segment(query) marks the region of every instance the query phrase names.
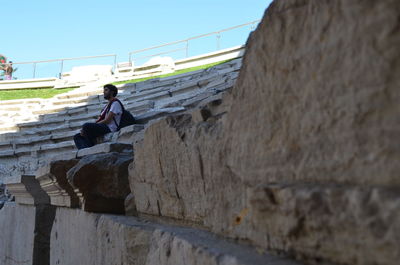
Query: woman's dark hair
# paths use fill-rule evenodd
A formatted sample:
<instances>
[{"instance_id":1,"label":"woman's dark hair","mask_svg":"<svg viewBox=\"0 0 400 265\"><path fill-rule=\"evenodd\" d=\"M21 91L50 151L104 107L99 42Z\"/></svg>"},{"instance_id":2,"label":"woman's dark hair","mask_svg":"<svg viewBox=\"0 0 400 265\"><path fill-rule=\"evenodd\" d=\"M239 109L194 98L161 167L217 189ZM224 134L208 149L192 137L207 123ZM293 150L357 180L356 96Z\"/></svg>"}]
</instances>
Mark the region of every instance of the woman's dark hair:
<instances>
[{"instance_id":1,"label":"woman's dark hair","mask_svg":"<svg viewBox=\"0 0 400 265\"><path fill-rule=\"evenodd\" d=\"M118 94L118 90L117 87L111 84L107 84L102 87L105 88L106 88L113 92L113 97L114 97Z\"/></svg>"}]
</instances>

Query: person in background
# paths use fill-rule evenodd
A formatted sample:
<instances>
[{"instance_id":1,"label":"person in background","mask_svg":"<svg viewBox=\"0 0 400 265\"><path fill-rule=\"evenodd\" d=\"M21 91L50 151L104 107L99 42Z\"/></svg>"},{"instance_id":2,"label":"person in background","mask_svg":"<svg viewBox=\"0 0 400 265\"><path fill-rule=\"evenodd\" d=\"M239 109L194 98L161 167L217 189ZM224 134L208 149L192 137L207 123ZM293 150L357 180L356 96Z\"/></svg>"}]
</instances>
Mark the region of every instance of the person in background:
<instances>
[{"instance_id":1,"label":"person in background","mask_svg":"<svg viewBox=\"0 0 400 265\"><path fill-rule=\"evenodd\" d=\"M5 75L5 79L7 80L11 80L12 78L13 69L12 65L12 61L8 61L10 62L4 67Z\"/></svg>"}]
</instances>

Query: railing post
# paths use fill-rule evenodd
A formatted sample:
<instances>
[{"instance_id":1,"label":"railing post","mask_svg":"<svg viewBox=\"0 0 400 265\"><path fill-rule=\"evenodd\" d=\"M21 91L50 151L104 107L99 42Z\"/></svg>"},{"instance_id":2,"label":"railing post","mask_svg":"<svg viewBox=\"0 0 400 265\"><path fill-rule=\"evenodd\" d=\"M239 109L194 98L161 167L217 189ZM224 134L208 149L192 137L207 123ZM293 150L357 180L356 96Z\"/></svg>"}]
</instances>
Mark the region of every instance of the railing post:
<instances>
[{"instance_id":1,"label":"railing post","mask_svg":"<svg viewBox=\"0 0 400 265\"><path fill-rule=\"evenodd\" d=\"M35 78L36 70L36 63L34 63L33 66L33 78Z\"/></svg>"},{"instance_id":2,"label":"railing post","mask_svg":"<svg viewBox=\"0 0 400 265\"><path fill-rule=\"evenodd\" d=\"M63 61L65 60L61 60L61 64L60 68L59 79L61 79L63 70Z\"/></svg>"},{"instance_id":3,"label":"railing post","mask_svg":"<svg viewBox=\"0 0 400 265\"><path fill-rule=\"evenodd\" d=\"M117 65L117 55L114 55L114 73L116 71Z\"/></svg>"},{"instance_id":4,"label":"railing post","mask_svg":"<svg viewBox=\"0 0 400 265\"><path fill-rule=\"evenodd\" d=\"M251 25L251 29L250 27L251 31L255 30L255 23L254 23L252 24Z\"/></svg>"},{"instance_id":5,"label":"railing post","mask_svg":"<svg viewBox=\"0 0 400 265\"><path fill-rule=\"evenodd\" d=\"M186 59L188 56L189 42L187 39L186 44Z\"/></svg>"}]
</instances>

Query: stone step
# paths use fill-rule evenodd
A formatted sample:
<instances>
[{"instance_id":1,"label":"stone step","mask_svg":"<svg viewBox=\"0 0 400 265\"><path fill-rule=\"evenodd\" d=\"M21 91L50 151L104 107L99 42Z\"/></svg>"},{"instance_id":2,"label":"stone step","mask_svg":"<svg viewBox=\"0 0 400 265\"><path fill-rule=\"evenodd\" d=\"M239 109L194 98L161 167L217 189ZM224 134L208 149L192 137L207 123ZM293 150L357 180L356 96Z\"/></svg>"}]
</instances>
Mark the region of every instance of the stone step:
<instances>
[{"instance_id":1,"label":"stone step","mask_svg":"<svg viewBox=\"0 0 400 265\"><path fill-rule=\"evenodd\" d=\"M201 89L180 94L178 94L168 99L158 101L156 106L161 108L166 107L172 107L181 106L187 108L193 107L195 105L208 97L211 97L217 94L233 87L235 80L227 80L229 81L219 82L218 86L217 83L212 84L212 89Z\"/></svg>"},{"instance_id":2,"label":"stone step","mask_svg":"<svg viewBox=\"0 0 400 265\"><path fill-rule=\"evenodd\" d=\"M15 124L3 124L0 128L0 133L11 131L15 131L19 129L18 128Z\"/></svg>"},{"instance_id":3,"label":"stone step","mask_svg":"<svg viewBox=\"0 0 400 265\"><path fill-rule=\"evenodd\" d=\"M34 104L40 104L42 100L43 99L37 98L31 98L29 99L21 99L9 100L5 100L0 103L0 106L13 105L17 105Z\"/></svg>"},{"instance_id":4,"label":"stone step","mask_svg":"<svg viewBox=\"0 0 400 265\"><path fill-rule=\"evenodd\" d=\"M58 95L53 98L57 99L62 100L80 97L88 97L102 94L103 90L104 89L100 87L94 90L86 90L83 88L79 88L69 92L70 93L65 93Z\"/></svg>"},{"instance_id":5,"label":"stone step","mask_svg":"<svg viewBox=\"0 0 400 265\"><path fill-rule=\"evenodd\" d=\"M49 135L32 137L27 140L16 140L13 144L9 143L2 143L2 145L7 146L8 149L0 151L0 159L20 157L34 157L32 152L36 152L47 157L49 157L46 153L50 151L52 152L56 149L58 153L62 150L70 151L76 150L72 140L74 134L78 132L74 131L68 131L70 132L58 133L54 133ZM139 131L143 130L143 125L132 125L122 129L118 132L108 134L109 142L114 136L114 142L117 142L119 138L127 139L131 137L135 133ZM103 147L102 146L98 147L94 147L95 151L90 151L93 153L99 153L97 149Z\"/></svg>"},{"instance_id":6,"label":"stone step","mask_svg":"<svg viewBox=\"0 0 400 265\"><path fill-rule=\"evenodd\" d=\"M140 85L145 86L140 89L135 90L137 91L136 95L140 95L141 93L144 95L152 93L151 90L159 92L165 89L169 89L177 87L180 87L191 86L197 83L201 84L208 80L213 79L220 77L220 75L216 74L209 74L204 76L199 76L195 78L194 78L190 75L189 74L190 79L186 77L186 80L179 80L171 79L173 80L168 80L168 76L165 81L163 78L163 81L154 82L147 84L142 84ZM204 74L205 70L199 70Z\"/></svg>"},{"instance_id":7,"label":"stone step","mask_svg":"<svg viewBox=\"0 0 400 265\"><path fill-rule=\"evenodd\" d=\"M143 100L149 100L147 99L158 100L167 99L173 95L170 94L174 93L174 94L192 90L199 87L199 83L191 81L187 84L176 87L172 89L168 92L161 92L149 95L141 98ZM20 124L19 128L24 129L38 126L43 127L49 126L48 124L41 122L33 122L31 123ZM87 109L93 106L98 107L98 104L94 103L90 105L86 105L78 107L80 109L75 109L75 112L82 110L84 114L87 110ZM218 79L214 79L212 82L210 79L210 83L206 87L211 87L218 84L225 82L224 80ZM56 121L52 121L53 125L60 124L67 120L65 119L59 119ZM64 110L64 114L72 115L73 114L71 110ZM12 126L5 126L5 130L11 130L16 128ZM136 96L132 96L126 99L131 100L135 99L139 100ZM135 111L130 104L127 109L133 111ZM159 106L165 105L165 103L159 103ZM174 101L174 99L169 99L168 102ZM95 116L93 113L91 117ZM58 114L59 116L62 112Z\"/></svg>"},{"instance_id":8,"label":"stone step","mask_svg":"<svg viewBox=\"0 0 400 265\"><path fill-rule=\"evenodd\" d=\"M2 120L2 124L15 124L29 122L36 120L38 120L39 115L34 115L32 114L28 111L21 111L17 112L6 112L0 113L0 119Z\"/></svg>"},{"instance_id":9,"label":"stone step","mask_svg":"<svg viewBox=\"0 0 400 265\"><path fill-rule=\"evenodd\" d=\"M73 116L59 116L46 120L31 122L18 125L21 130L21 131L26 130L28 130L34 128L47 128L61 125L69 121L79 120L94 119L98 116L96 115L91 113L89 114L85 114Z\"/></svg>"},{"instance_id":10,"label":"stone step","mask_svg":"<svg viewBox=\"0 0 400 265\"><path fill-rule=\"evenodd\" d=\"M57 155L68 152L76 150L75 145L73 141L65 141L60 143L50 144L44 144L39 146L27 148L22 148L15 150L14 156L17 157L18 164L18 168L13 170L12 175L27 174L34 175L39 166L45 164L48 160ZM12 167L16 165L9 164L9 167Z\"/></svg>"},{"instance_id":11,"label":"stone step","mask_svg":"<svg viewBox=\"0 0 400 265\"><path fill-rule=\"evenodd\" d=\"M60 99L52 102L52 105L57 106L64 105L68 105L82 103L90 103L94 104L96 103L100 103L104 101L103 97L100 95L93 95L95 96L85 97L76 97L65 99Z\"/></svg>"},{"instance_id":12,"label":"stone step","mask_svg":"<svg viewBox=\"0 0 400 265\"><path fill-rule=\"evenodd\" d=\"M76 108L83 104L87 101L87 97L83 97L74 99L71 94L68 96L64 96L60 101L60 97L55 100L52 99L52 104L57 106L58 105L69 105L73 104ZM176 80L181 79L186 74L184 74L177 77L160 79L156 80L149 80L151 85L152 88L156 87L155 91L157 91L157 87L156 83L160 83L158 85L174 84L178 82L170 80ZM37 105L34 109L33 114L36 115L45 114L49 114L53 112L60 112L63 108L57 107L50 108L45 106L40 105L41 109L36 109ZM99 103L97 99L101 97L101 95L95 95L94 102L93 104ZM193 80L193 73L187 75L192 78L187 80ZM203 74L207 70L202 70L198 72ZM88 94L86 93L74 93L77 95ZM155 94L155 99L157 99L160 94ZM164 89L163 87L158 87L160 91ZM138 99L134 96L128 99ZM130 92L123 92L128 96ZM144 95L151 92L147 92L141 95ZM97 89L97 92L103 91L98 89ZM24 121L30 120L25 118ZM63 98L67 98L67 100L63 100ZM92 105L87 103L86 103L86 105ZM14 118L15 122L18 120ZM15 110L20 109L19 107ZM210 76L206 78L211 78ZM158 80L163 80L162 82ZM136 89L137 84L135 84ZM17 121L21 121L20 119ZM162 95L165 96L165 94ZM33 101L36 102L38 101ZM37 116L32 116L35 117Z\"/></svg>"},{"instance_id":13,"label":"stone step","mask_svg":"<svg viewBox=\"0 0 400 265\"><path fill-rule=\"evenodd\" d=\"M237 73L234 72L222 77L219 75L211 75L204 79L200 80L190 80L184 83L180 83L176 85L168 87L161 87L157 89L151 90L146 90L142 92L136 93L126 99L129 100L140 100L140 98L148 99L157 99L164 98L166 90L169 94L178 93L182 93L186 91L195 89L200 88L205 86L208 88L212 87L212 84L216 85L219 84L228 78L234 79L237 77Z\"/></svg>"},{"instance_id":14,"label":"stone step","mask_svg":"<svg viewBox=\"0 0 400 265\"><path fill-rule=\"evenodd\" d=\"M48 114L57 113L65 110L66 108L66 106L56 106L52 107L48 107L40 110L36 110L31 113L39 115ZM84 103L78 103L71 107L77 107L86 106L86 103L82 102ZM70 107L72 106L67 106Z\"/></svg>"},{"instance_id":15,"label":"stone step","mask_svg":"<svg viewBox=\"0 0 400 265\"><path fill-rule=\"evenodd\" d=\"M163 92L168 90L168 88L164 87L160 87L156 89L154 89L141 91L136 93L133 93L126 98L125 100L129 102L130 101L135 101L142 100L151 95L154 95L158 93Z\"/></svg>"},{"instance_id":16,"label":"stone step","mask_svg":"<svg viewBox=\"0 0 400 265\"><path fill-rule=\"evenodd\" d=\"M52 104L56 106L61 105L67 105L81 103L81 102L85 102L88 104L96 104L100 103L105 102L104 98L103 97L103 89L101 89L98 94L93 94L88 96L84 95L85 96L72 95L68 95L68 97L66 98L56 98L51 101ZM125 97L130 95L132 93L129 91L124 90L118 92L118 97L122 99Z\"/></svg>"},{"instance_id":17,"label":"stone step","mask_svg":"<svg viewBox=\"0 0 400 265\"><path fill-rule=\"evenodd\" d=\"M132 144L140 133L143 133L145 126L140 124L136 124L134 125L128 126L121 129L118 133L114 133L113 137L109 140L111 141L123 143Z\"/></svg>"},{"instance_id":18,"label":"stone step","mask_svg":"<svg viewBox=\"0 0 400 265\"><path fill-rule=\"evenodd\" d=\"M205 69L202 69L195 71L172 76L168 77L158 78L152 79L145 81L133 84L129 84L130 86L134 85L135 89L133 90L140 92L140 91L144 91L150 89L156 89L160 87L167 86L172 86L179 83L185 82L191 80L202 78L203 76L208 74Z\"/></svg>"},{"instance_id":19,"label":"stone step","mask_svg":"<svg viewBox=\"0 0 400 265\"><path fill-rule=\"evenodd\" d=\"M63 115L73 116L78 114L86 116L82 118L92 118L97 116L98 110L98 104L93 104L88 106L81 106L77 108L65 110L61 112L51 116L51 120L48 118L51 124L46 123L41 121L37 122L25 123L18 125L22 129L28 129L34 127L54 127L54 125L59 125L67 120L59 117ZM168 98L170 95L170 93L164 92L160 92L160 93L152 95L148 97L144 97L143 100L150 102L148 99L159 100ZM142 111L139 111L142 113L150 108L155 103L149 103L148 108L143 106L139 107L140 103L133 104L127 105L127 109L133 112L138 108ZM3 126L2 130L7 131L11 131L18 129L14 126ZM180 88L176 88L174 91L175 93L179 91ZM95 110L95 113L87 113L91 110ZM183 87L182 91L188 88ZM71 120L76 120L72 118L68 118ZM58 115L55 117L53 116Z\"/></svg>"},{"instance_id":20,"label":"stone step","mask_svg":"<svg viewBox=\"0 0 400 265\"><path fill-rule=\"evenodd\" d=\"M155 108L171 107L175 107L182 106L183 102L204 93L210 92L207 90L202 89L198 89L193 91L189 91L185 93L177 94L171 97L163 99L164 100L159 100L155 106Z\"/></svg>"},{"instance_id":21,"label":"stone step","mask_svg":"<svg viewBox=\"0 0 400 265\"><path fill-rule=\"evenodd\" d=\"M86 113L91 110L95 110L100 113L101 107L99 109L99 104L103 103L100 101L96 101L98 102L93 102L85 103L85 102L74 104L73 106L69 105L67 106L69 107L60 107L62 106L49 108L42 110L35 110L33 113L37 115L45 115L45 119L53 119L55 115L57 117L62 116L66 116L66 115L70 116L78 114ZM36 126L36 122L31 123L27 122L29 123L25 123L20 126L22 128L27 127ZM124 101L124 99L126 95L122 94L121 100ZM105 103L103 99L104 105Z\"/></svg>"},{"instance_id":22,"label":"stone step","mask_svg":"<svg viewBox=\"0 0 400 265\"><path fill-rule=\"evenodd\" d=\"M97 118L101 109L97 104L94 111L90 110L91 112L87 113L88 110L84 110L82 113L84 114L77 113L71 116L58 116L48 120L26 123L19 125L21 130L30 130L34 128L36 129L41 128L51 128L56 127L72 122L81 122L82 124L86 122L94 122ZM133 115L137 115L149 110L154 107L154 102L146 100L145 101L124 105L125 108L130 111Z\"/></svg>"},{"instance_id":23,"label":"stone step","mask_svg":"<svg viewBox=\"0 0 400 265\"><path fill-rule=\"evenodd\" d=\"M213 78L213 77L217 76L216 74L198 75L197 76L191 72L176 76L167 77L160 79L161 78L145 81L140 83L130 84L135 87L133 94L143 93L143 95L152 93L151 90L155 93L163 90L166 88L173 87L179 84L183 85L188 82L194 82L196 81L200 82L205 79ZM206 70L199 70L195 72L206 74Z\"/></svg>"},{"instance_id":24,"label":"stone step","mask_svg":"<svg viewBox=\"0 0 400 265\"><path fill-rule=\"evenodd\" d=\"M134 118L137 120L138 124L144 124L152 120L158 119L169 115L172 114L174 114L182 112L186 110L184 107L172 107L170 108L166 108L154 109L150 111L144 113L140 115L138 115Z\"/></svg>"},{"instance_id":25,"label":"stone step","mask_svg":"<svg viewBox=\"0 0 400 265\"><path fill-rule=\"evenodd\" d=\"M66 121L57 126L47 127L47 130L44 130L40 127L33 128L21 132L18 138L14 138L13 142L16 154L21 155L25 153L29 153L33 150L37 151L41 151L49 146L58 145L66 141L70 141L73 137L73 135L77 133L85 122L93 122L93 118L87 117L89 118L72 121ZM186 109L181 107L175 108L163 108L155 110L143 112L140 110L137 115L134 111L137 106L131 106L131 110L137 120L138 123L143 124L153 119L159 118L172 113L183 111ZM3 142L5 147L10 142ZM51 123L47 124L51 126Z\"/></svg>"},{"instance_id":26,"label":"stone step","mask_svg":"<svg viewBox=\"0 0 400 265\"><path fill-rule=\"evenodd\" d=\"M5 151L12 150L13 148L13 143L12 145L11 141L7 141L5 142L0 142L0 151Z\"/></svg>"},{"instance_id":27,"label":"stone step","mask_svg":"<svg viewBox=\"0 0 400 265\"><path fill-rule=\"evenodd\" d=\"M14 150L19 151L17 150L25 149L29 150L31 149L35 149L35 147L41 146L49 144L56 144L61 142L70 141L76 133L76 131L68 131L70 132L53 133L48 135L32 137L29 137L29 139L25 139L17 140L13 141Z\"/></svg>"}]
</instances>

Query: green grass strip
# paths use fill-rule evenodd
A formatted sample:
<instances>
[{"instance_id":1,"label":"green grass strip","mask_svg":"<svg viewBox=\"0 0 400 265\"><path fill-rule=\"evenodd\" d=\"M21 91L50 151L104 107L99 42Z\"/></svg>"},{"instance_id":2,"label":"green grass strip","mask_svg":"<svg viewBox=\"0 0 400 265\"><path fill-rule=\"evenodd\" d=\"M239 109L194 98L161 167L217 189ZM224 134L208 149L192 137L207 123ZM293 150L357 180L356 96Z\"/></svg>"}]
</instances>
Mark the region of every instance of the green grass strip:
<instances>
[{"instance_id":1,"label":"green grass strip","mask_svg":"<svg viewBox=\"0 0 400 265\"><path fill-rule=\"evenodd\" d=\"M66 88L58 89L50 88L30 89L8 90L0 90L0 100L10 100L16 99L37 98L50 98L54 96L59 94L68 92L76 88L74 87L70 88Z\"/></svg>"},{"instance_id":2,"label":"green grass strip","mask_svg":"<svg viewBox=\"0 0 400 265\"><path fill-rule=\"evenodd\" d=\"M7 90L0 90L0 100L26 99L27 98L50 98L56 95L68 92L76 88L75 86L71 88L67 88L57 89L51 88L29 89ZM176 71L172 73L155 76L137 79L122 81L113 82L114 85L130 83L135 83L145 81L151 79L173 76L202 69L205 69L231 61L234 59L226 60L209 64L184 69Z\"/></svg>"},{"instance_id":3,"label":"green grass strip","mask_svg":"<svg viewBox=\"0 0 400 265\"><path fill-rule=\"evenodd\" d=\"M141 82L152 79L173 76L181 74L198 70L203 69L211 68L211 67L225 63L234 60L232 59L228 59L230 60L226 60L208 64L194 67L183 69L176 71L172 73L155 76L148 77L144 78L128 80L124 81L120 81L114 82L111 84L115 85L131 83L136 83Z\"/></svg>"}]
</instances>

